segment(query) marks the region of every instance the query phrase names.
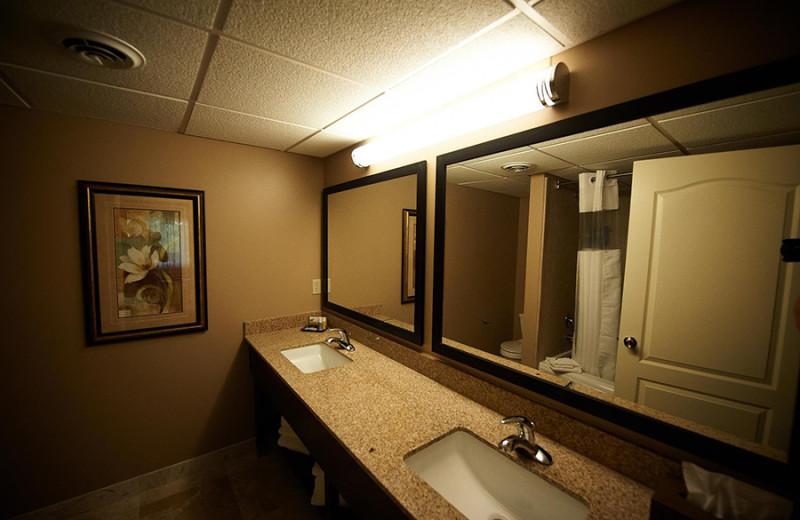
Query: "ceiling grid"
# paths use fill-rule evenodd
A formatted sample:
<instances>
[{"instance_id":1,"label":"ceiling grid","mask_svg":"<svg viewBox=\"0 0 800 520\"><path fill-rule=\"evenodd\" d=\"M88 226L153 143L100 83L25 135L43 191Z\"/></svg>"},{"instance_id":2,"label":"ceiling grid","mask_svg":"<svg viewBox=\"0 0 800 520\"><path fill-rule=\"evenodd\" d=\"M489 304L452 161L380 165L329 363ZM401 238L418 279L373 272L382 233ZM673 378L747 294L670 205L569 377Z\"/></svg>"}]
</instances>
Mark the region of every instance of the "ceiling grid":
<instances>
[{"instance_id":1,"label":"ceiling grid","mask_svg":"<svg viewBox=\"0 0 800 520\"><path fill-rule=\"evenodd\" d=\"M564 47L549 34L564 34L574 45L664 8L677 0L586 0L581 10L564 7L575 0L543 0L531 4L542 27L505 0L463 0L459 2L340 0L177 0L169 3L158 0L39 0L36 2L0 2L0 103L108 120L209 138L323 157L368 138L553 55ZM73 59L59 42L74 27L121 39L145 55L145 65L135 69L109 69Z\"/></svg>"}]
</instances>

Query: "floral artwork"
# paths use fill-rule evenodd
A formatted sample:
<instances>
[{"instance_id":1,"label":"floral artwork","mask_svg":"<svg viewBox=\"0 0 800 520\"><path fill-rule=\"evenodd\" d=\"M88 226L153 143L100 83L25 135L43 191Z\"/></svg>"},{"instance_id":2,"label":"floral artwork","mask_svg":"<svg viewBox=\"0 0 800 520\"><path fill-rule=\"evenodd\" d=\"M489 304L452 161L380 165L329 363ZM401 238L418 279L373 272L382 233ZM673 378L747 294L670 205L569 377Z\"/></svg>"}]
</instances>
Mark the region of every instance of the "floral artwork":
<instances>
[{"instance_id":1,"label":"floral artwork","mask_svg":"<svg viewBox=\"0 0 800 520\"><path fill-rule=\"evenodd\" d=\"M120 318L145 315L173 313L182 311L180 244L180 213L173 211L115 208L115 243L117 258L117 313Z\"/></svg>"},{"instance_id":2,"label":"floral artwork","mask_svg":"<svg viewBox=\"0 0 800 520\"><path fill-rule=\"evenodd\" d=\"M148 338L162 335L205 331L208 327L206 291L204 191L86 181L78 181L80 211L85 313L87 344L91 345Z\"/></svg>"}]
</instances>

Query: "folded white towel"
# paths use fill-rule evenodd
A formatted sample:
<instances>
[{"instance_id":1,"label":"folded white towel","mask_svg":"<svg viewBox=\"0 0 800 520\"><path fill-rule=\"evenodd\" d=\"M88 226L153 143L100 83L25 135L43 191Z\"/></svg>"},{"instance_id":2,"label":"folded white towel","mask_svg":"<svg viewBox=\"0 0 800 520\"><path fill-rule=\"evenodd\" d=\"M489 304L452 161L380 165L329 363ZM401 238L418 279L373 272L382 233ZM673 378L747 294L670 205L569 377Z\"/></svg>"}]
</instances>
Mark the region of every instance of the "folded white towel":
<instances>
[{"instance_id":1,"label":"folded white towel","mask_svg":"<svg viewBox=\"0 0 800 520\"><path fill-rule=\"evenodd\" d=\"M279 429L279 437L277 442L278 446L297 452L309 455L310 453L296 434L282 416L281 418L281 425Z\"/></svg>"},{"instance_id":2,"label":"folded white towel","mask_svg":"<svg viewBox=\"0 0 800 520\"><path fill-rule=\"evenodd\" d=\"M582 371L581 365L576 361L570 358L564 357L565 358L546 357L545 360L554 372L569 373L581 373Z\"/></svg>"},{"instance_id":3,"label":"folded white towel","mask_svg":"<svg viewBox=\"0 0 800 520\"><path fill-rule=\"evenodd\" d=\"M315 463L312 469L312 474L315 478L315 485L310 503L315 506L325 506L325 496L324 491L325 483L325 477L324 472L319 465L320 464ZM346 503L340 494L339 499L340 506L345 506Z\"/></svg>"},{"instance_id":4,"label":"folded white towel","mask_svg":"<svg viewBox=\"0 0 800 520\"><path fill-rule=\"evenodd\" d=\"M277 443L280 446L289 450L309 455L311 454L285 419L281 416L281 425L279 429L279 437ZM325 479L325 475L319 464L315 463L312 469L312 474L315 478L315 484L311 499L311 504L315 506L325 506ZM344 500L340 495L339 502L341 506L347 506Z\"/></svg>"},{"instance_id":5,"label":"folded white towel","mask_svg":"<svg viewBox=\"0 0 800 520\"><path fill-rule=\"evenodd\" d=\"M560 366L570 368L580 367L579 363L571 358L567 357L549 357L547 358L553 366Z\"/></svg>"}]
</instances>

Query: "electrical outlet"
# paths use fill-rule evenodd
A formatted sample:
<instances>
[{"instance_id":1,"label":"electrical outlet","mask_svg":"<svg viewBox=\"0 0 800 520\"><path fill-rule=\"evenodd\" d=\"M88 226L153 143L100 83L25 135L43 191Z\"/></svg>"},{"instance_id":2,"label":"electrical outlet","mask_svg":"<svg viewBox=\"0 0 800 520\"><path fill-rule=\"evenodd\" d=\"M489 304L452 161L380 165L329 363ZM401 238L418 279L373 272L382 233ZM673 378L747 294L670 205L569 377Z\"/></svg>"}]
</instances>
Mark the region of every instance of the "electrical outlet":
<instances>
[{"instance_id":1,"label":"electrical outlet","mask_svg":"<svg viewBox=\"0 0 800 520\"><path fill-rule=\"evenodd\" d=\"M312 282L312 294L317 295L317 294L321 294L321 279L313 279Z\"/></svg>"}]
</instances>

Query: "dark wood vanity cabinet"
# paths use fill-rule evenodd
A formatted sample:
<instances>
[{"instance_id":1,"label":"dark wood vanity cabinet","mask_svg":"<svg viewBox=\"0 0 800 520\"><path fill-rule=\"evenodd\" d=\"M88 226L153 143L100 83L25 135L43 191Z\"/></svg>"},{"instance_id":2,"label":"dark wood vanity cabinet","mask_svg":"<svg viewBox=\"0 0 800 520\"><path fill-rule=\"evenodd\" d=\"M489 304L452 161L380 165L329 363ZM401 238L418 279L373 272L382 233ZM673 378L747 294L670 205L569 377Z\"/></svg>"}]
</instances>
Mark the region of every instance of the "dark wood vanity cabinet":
<instances>
[{"instance_id":1,"label":"dark wood vanity cabinet","mask_svg":"<svg viewBox=\"0 0 800 520\"><path fill-rule=\"evenodd\" d=\"M340 493L354 513L360 518L379 518L383 520L412 518L392 496L350 453L347 449L292 389L260 355L255 349L249 346L249 363L254 385L255 424L257 444L260 454L269 449L276 439L276 431L280 416L284 416L326 474L326 508L329 518L336 518L338 505L336 493Z\"/></svg>"}]
</instances>

